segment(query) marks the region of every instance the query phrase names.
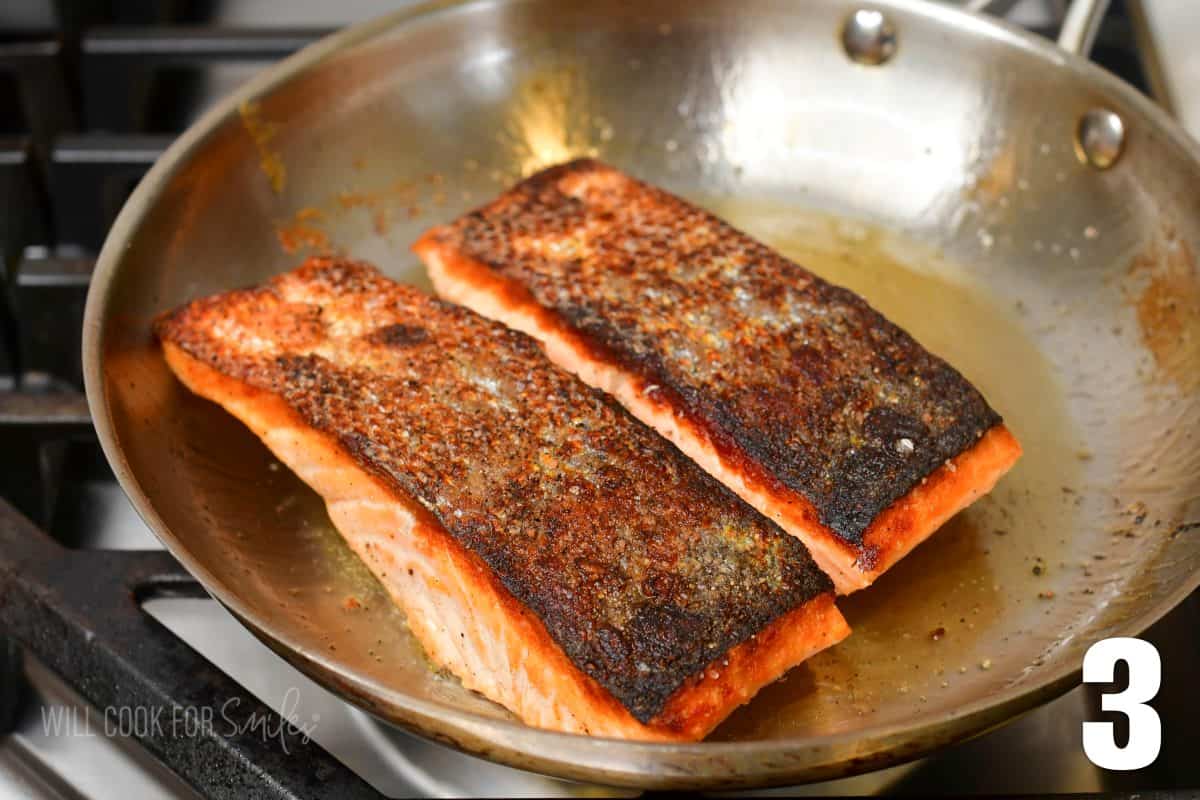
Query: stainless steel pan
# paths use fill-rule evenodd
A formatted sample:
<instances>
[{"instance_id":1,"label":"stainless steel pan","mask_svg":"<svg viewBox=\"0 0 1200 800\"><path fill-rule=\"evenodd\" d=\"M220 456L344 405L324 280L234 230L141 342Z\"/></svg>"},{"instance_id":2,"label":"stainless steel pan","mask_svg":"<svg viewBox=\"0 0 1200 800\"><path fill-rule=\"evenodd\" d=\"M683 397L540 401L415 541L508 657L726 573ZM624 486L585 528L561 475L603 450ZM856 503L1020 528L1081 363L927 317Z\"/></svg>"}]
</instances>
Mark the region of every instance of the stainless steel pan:
<instances>
[{"instance_id":1,"label":"stainless steel pan","mask_svg":"<svg viewBox=\"0 0 1200 800\"><path fill-rule=\"evenodd\" d=\"M214 595L283 656L327 686L384 719L497 761L562 776L642 787L729 787L815 780L900 762L994 726L1074 685L1086 646L1103 637L1139 633L1197 586L1200 491L1200 285L1194 255L1200 243L1200 152L1155 105L1084 59L992 19L917 0L745 0L730 2L492 0L430 3L330 37L258 77L184 134L143 181L116 222L100 258L87 307L84 356L88 393L100 439L126 492L166 545ZM703 744L663 745L589 739L530 729L428 667L397 614L331 529L320 503L230 416L185 392L169 374L149 334L153 315L193 297L255 282L297 263L302 250L330 248L373 260L395 277L426 285L408 245L421 230L480 203L525 173L581 153L592 153L709 206L831 278L855 288L978 383L1025 444L1025 459L992 496L961 515L873 587L841 603L856 634L766 690ZM1064 40L1085 48L1096 2L1074 9Z\"/></svg>"}]
</instances>

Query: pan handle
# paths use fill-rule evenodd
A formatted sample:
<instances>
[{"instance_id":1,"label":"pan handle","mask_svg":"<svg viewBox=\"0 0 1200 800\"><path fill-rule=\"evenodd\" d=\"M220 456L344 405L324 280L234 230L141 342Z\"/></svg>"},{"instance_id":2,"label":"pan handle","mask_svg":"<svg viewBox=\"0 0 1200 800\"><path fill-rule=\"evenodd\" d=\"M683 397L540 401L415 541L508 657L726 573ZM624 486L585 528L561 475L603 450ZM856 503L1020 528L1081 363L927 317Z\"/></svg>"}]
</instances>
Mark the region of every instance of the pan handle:
<instances>
[{"instance_id":1,"label":"pan handle","mask_svg":"<svg viewBox=\"0 0 1200 800\"><path fill-rule=\"evenodd\" d=\"M1058 46L1068 52L1084 56L1089 54L1093 46L1109 4L1111 0L1075 0L1069 6L1057 40Z\"/></svg>"},{"instance_id":2,"label":"pan handle","mask_svg":"<svg viewBox=\"0 0 1200 800\"><path fill-rule=\"evenodd\" d=\"M1086 57L1091 51L1110 0L1073 0L1068 9L1057 40L1058 46L1065 51ZM1016 4L1017 0L968 0L965 6L967 10L979 13L1005 14Z\"/></svg>"}]
</instances>

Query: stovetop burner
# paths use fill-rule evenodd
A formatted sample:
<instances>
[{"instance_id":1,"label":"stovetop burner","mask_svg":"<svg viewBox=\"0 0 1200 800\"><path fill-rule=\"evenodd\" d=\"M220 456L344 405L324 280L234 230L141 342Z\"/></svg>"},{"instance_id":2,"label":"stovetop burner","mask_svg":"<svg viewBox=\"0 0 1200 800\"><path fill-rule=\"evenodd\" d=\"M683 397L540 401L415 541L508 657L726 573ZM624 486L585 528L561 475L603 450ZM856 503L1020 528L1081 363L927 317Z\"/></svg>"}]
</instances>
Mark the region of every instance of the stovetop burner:
<instances>
[{"instance_id":1,"label":"stovetop burner","mask_svg":"<svg viewBox=\"0 0 1200 800\"><path fill-rule=\"evenodd\" d=\"M127 194L172 139L207 106L255 71L336 27L394 7L374 0L277 4L256 0L193 3L26 1L0 7L0 254L0 797L172 796L361 797L385 795L594 795L603 791L493 765L384 726L310 682L247 632L166 554L126 502L95 442L83 393L79 356L82 309L95 255ZM787 793L1065 793L1200 788L1200 763L1190 751L1192 716L1199 710L1188 679L1200 672L1200 596L1193 596L1145 635L1160 648L1165 671L1156 707L1164 723L1164 751L1154 766L1134 773L1106 773L1088 763L1079 745L1081 721L1100 717L1098 687L1081 687L1007 727L911 765L829 784L789 789ZM1162 82L1161 65L1144 75L1137 50L1139 7L1115 2L1093 57L1143 90ZM1049 35L1063 5L1053 0L1024 0L1011 18Z\"/></svg>"}]
</instances>

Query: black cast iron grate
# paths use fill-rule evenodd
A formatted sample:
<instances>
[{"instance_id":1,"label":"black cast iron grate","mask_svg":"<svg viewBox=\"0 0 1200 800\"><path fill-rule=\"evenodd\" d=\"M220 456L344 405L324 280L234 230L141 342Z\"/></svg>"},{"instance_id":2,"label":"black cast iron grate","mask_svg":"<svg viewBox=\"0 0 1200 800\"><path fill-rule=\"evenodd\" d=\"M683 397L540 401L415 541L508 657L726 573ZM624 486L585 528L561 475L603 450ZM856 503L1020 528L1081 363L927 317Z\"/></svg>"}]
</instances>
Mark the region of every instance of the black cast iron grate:
<instances>
[{"instance_id":1,"label":"black cast iron grate","mask_svg":"<svg viewBox=\"0 0 1200 800\"><path fill-rule=\"evenodd\" d=\"M202 589L166 551L94 551L65 549L0 500L0 628L8 638L0 663L6 671L0 678L0 718L12 723L20 703L19 661L13 648L16 643L58 674L95 708L161 709L166 720L190 720L196 723L147 726L139 741L152 754L203 795L214 798L269 797L273 798L378 797L374 790L315 743L262 704L141 608L142 601L159 597L206 597ZM198 724L203 720L220 720L220 724Z\"/></svg>"},{"instance_id":2,"label":"black cast iron grate","mask_svg":"<svg viewBox=\"0 0 1200 800\"><path fill-rule=\"evenodd\" d=\"M165 552L70 549L49 534L69 448L78 441L95 450L94 435L83 395L79 354L83 305L96 252L124 199L171 139L171 135L147 135L145 131L178 129L152 122L143 112L161 71L199 68L219 60L260 63L281 57L318 37L321 31L251 31L169 28L171 3L102 4L49 0L25 5L40 26L51 19L52 28L0 29L0 358L0 737L16 724L27 687L22 678L23 651L54 671L92 707L160 709L167 718L221 719L221 724L163 725L139 730L138 742L159 761L207 798L378 797L372 788L149 615L140 604L156 597L207 597L199 585ZM187 92L159 91L158 95L183 96Z\"/></svg>"}]
</instances>

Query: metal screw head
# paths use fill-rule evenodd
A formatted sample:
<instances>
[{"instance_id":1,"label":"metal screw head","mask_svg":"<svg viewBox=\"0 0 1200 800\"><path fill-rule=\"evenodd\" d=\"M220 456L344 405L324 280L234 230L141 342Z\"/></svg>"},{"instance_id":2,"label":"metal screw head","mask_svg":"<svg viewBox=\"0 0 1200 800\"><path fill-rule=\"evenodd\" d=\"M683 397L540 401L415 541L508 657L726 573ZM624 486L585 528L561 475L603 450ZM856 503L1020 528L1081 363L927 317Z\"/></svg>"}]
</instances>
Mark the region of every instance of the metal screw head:
<instances>
[{"instance_id":1,"label":"metal screw head","mask_svg":"<svg viewBox=\"0 0 1200 800\"><path fill-rule=\"evenodd\" d=\"M882 64L890 59L895 53L897 46L896 30L892 22L880 11L868 9L859 9L851 13L844 22L841 34L843 47L851 59L859 63L873 66Z\"/></svg>"},{"instance_id":2,"label":"metal screw head","mask_svg":"<svg viewBox=\"0 0 1200 800\"><path fill-rule=\"evenodd\" d=\"M1076 154L1081 162L1101 170L1108 169L1118 161L1124 150L1126 135L1124 123L1120 116L1109 109L1098 107L1090 110L1081 117L1076 129L1075 148Z\"/></svg>"}]
</instances>

